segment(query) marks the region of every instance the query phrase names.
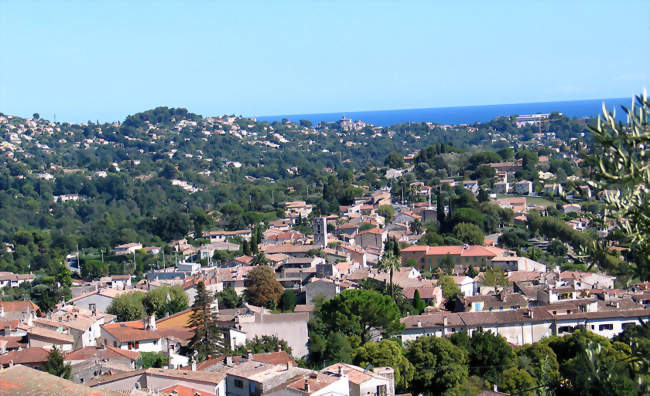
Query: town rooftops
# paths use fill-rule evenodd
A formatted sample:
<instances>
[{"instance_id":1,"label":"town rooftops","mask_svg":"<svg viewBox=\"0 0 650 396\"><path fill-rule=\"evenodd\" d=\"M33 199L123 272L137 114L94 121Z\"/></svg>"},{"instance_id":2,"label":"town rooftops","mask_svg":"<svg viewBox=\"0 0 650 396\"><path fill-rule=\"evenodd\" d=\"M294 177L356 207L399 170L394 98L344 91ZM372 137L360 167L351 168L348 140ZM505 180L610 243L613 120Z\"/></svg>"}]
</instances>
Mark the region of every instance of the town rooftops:
<instances>
[{"instance_id":1,"label":"town rooftops","mask_svg":"<svg viewBox=\"0 0 650 396\"><path fill-rule=\"evenodd\" d=\"M314 394L341 379L340 378L325 374L317 373L312 373L310 374L302 374L294 376L284 383L265 392L265 393L269 393L285 389L293 393L307 395Z\"/></svg>"},{"instance_id":2,"label":"town rooftops","mask_svg":"<svg viewBox=\"0 0 650 396\"><path fill-rule=\"evenodd\" d=\"M9 365L12 361L14 365L15 364L34 364L48 361L49 350L44 348L38 347L30 347L17 351L12 351L0 356L0 366L5 365L3 366Z\"/></svg>"},{"instance_id":3,"label":"town rooftops","mask_svg":"<svg viewBox=\"0 0 650 396\"><path fill-rule=\"evenodd\" d=\"M30 300L25 301L4 301L0 302L0 307L4 308L4 312L37 312L40 308Z\"/></svg>"},{"instance_id":4,"label":"town rooftops","mask_svg":"<svg viewBox=\"0 0 650 396\"><path fill-rule=\"evenodd\" d=\"M281 244L276 245L265 245L261 247L261 250L268 254L281 253L289 254L294 253L306 253L311 250L319 249L321 247L314 245L303 245Z\"/></svg>"},{"instance_id":5,"label":"town rooftops","mask_svg":"<svg viewBox=\"0 0 650 396\"><path fill-rule=\"evenodd\" d=\"M53 375L18 364L6 369L0 370L0 394L7 396L42 395L55 396L68 396L72 395L79 396L118 396L124 394L104 389L92 389L88 387Z\"/></svg>"},{"instance_id":6,"label":"town rooftops","mask_svg":"<svg viewBox=\"0 0 650 396\"><path fill-rule=\"evenodd\" d=\"M54 341L58 343L65 343L74 344L74 338L71 334L63 333L53 330L47 328L39 327L32 327L28 329L28 333L30 338L34 336L44 339Z\"/></svg>"},{"instance_id":7,"label":"town rooftops","mask_svg":"<svg viewBox=\"0 0 650 396\"><path fill-rule=\"evenodd\" d=\"M115 246L115 249L129 249L143 246L139 243L126 243L128 244L124 244Z\"/></svg>"},{"instance_id":8,"label":"town rooftops","mask_svg":"<svg viewBox=\"0 0 650 396\"><path fill-rule=\"evenodd\" d=\"M373 372L354 365L343 363L336 363L321 370L321 373L330 375L334 376L338 376L341 369L343 374L347 376L350 382L359 385L371 380L375 379L379 379L386 380L387 378Z\"/></svg>"},{"instance_id":9,"label":"town rooftops","mask_svg":"<svg viewBox=\"0 0 650 396\"><path fill-rule=\"evenodd\" d=\"M77 361L86 360L95 357L101 359L127 359L134 361L140 356L139 352L131 351L112 347L108 345L104 347L98 346L88 346L86 347L67 354L64 360L69 361Z\"/></svg>"},{"instance_id":10,"label":"town rooftops","mask_svg":"<svg viewBox=\"0 0 650 396\"><path fill-rule=\"evenodd\" d=\"M446 318L448 327L458 327L462 328L522 323L535 323L549 321L587 319L632 318L650 318L650 309L615 310L592 312L582 312L578 309L572 309L570 314L566 311L559 311L555 305L534 308L497 311L465 312L452 313L448 312L438 312L409 316L401 319L407 330L415 328L441 328ZM553 314L553 311L560 312L560 314Z\"/></svg>"},{"instance_id":11,"label":"town rooftops","mask_svg":"<svg viewBox=\"0 0 650 396\"><path fill-rule=\"evenodd\" d=\"M32 280L36 277L32 274L17 274L10 272L0 272L0 281L9 281L28 280Z\"/></svg>"},{"instance_id":12,"label":"town rooftops","mask_svg":"<svg viewBox=\"0 0 650 396\"><path fill-rule=\"evenodd\" d=\"M485 247L476 245L462 246L463 245L453 246L423 246L415 245L402 250L402 252L422 252L426 255L459 255L465 257L479 256L480 257L494 257L497 255Z\"/></svg>"},{"instance_id":13,"label":"town rooftops","mask_svg":"<svg viewBox=\"0 0 650 396\"><path fill-rule=\"evenodd\" d=\"M155 376L183 380L187 380L206 383L216 385L220 383L225 378L226 374L224 373L209 372L203 371L180 370L155 368L146 369L133 371L111 375L103 376L92 380L88 382L89 386L94 387L110 383L122 379L144 375L149 376Z\"/></svg>"},{"instance_id":14,"label":"town rooftops","mask_svg":"<svg viewBox=\"0 0 650 396\"><path fill-rule=\"evenodd\" d=\"M193 388L182 385L174 385L160 390L160 394L168 396L214 396L216 394L198 390Z\"/></svg>"},{"instance_id":15,"label":"town rooftops","mask_svg":"<svg viewBox=\"0 0 650 396\"><path fill-rule=\"evenodd\" d=\"M145 330L143 321L132 321L130 322L121 322L102 325L103 329L112 336L121 342L138 341L159 339L163 337L163 335L157 331Z\"/></svg>"}]
</instances>

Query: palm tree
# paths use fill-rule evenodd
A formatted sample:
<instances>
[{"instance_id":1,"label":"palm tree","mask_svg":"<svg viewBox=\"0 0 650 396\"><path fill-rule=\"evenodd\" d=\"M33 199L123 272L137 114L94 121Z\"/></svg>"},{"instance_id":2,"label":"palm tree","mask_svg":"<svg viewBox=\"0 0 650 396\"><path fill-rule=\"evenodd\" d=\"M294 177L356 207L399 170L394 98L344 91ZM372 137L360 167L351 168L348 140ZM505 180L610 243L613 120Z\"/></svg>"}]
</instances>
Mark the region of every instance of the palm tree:
<instances>
[{"instance_id":1,"label":"palm tree","mask_svg":"<svg viewBox=\"0 0 650 396\"><path fill-rule=\"evenodd\" d=\"M394 270L398 270L401 266L401 262L399 256L396 255L392 249L388 249L390 250L386 250L384 254L378 263L378 268L382 271L389 273L390 291L391 298L395 299L394 298L393 275Z\"/></svg>"},{"instance_id":2,"label":"palm tree","mask_svg":"<svg viewBox=\"0 0 650 396\"><path fill-rule=\"evenodd\" d=\"M269 263L268 259L265 256L263 252L258 252L253 258L251 261L251 265L255 266L260 265L268 265Z\"/></svg>"},{"instance_id":3,"label":"palm tree","mask_svg":"<svg viewBox=\"0 0 650 396\"><path fill-rule=\"evenodd\" d=\"M418 235L423 231L424 227L423 223L418 219L414 219L410 224L409 228L411 229L409 230L417 235Z\"/></svg>"}]
</instances>

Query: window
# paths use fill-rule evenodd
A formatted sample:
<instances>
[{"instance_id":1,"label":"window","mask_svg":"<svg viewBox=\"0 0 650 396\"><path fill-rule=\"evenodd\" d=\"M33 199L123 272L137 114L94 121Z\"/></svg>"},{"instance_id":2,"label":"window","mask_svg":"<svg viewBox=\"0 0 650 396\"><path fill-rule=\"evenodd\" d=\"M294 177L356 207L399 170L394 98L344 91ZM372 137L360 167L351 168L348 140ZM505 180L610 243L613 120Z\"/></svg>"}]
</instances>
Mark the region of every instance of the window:
<instances>
[{"instance_id":1,"label":"window","mask_svg":"<svg viewBox=\"0 0 650 396\"><path fill-rule=\"evenodd\" d=\"M256 393L255 392L256 387L254 382L250 381L252 382L249 382L249 392L252 394Z\"/></svg>"},{"instance_id":2,"label":"window","mask_svg":"<svg viewBox=\"0 0 650 396\"><path fill-rule=\"evenodd\" d=\"M599 331L608 330L613 330L613 324L609 323L611 324L603 324L599 325Z\"/></svg>"},{"instance_id":3,"label":"window","mask_svg":"<svg viewBox=\"0 0 650 396\"><path fill-rule=\"evenodd\" d=\"M117 347L117 342L115 341L113 341L113 346L116 347Z\"/></svg>"},{"instance_id":4,"label":"window","mask_svg":"<svg viewBox=\"0 0 650 396\"><path fill-rule=\"evenodd\" d=\"M235 387L239 388L243 388L243 381L239 379L235 379L234 382Z\"/></svg>"},{"instance_id":5,"label":"window","mask_svg":"<svg viewBox=\"0 0 650 396\"><path fill-rule=\"evenodd\" d=\"M387 387L384 383L383 385L378 385L377 388L377 396L387 396Z\"/></svg>"},{"instance_id":6,"label":"window","mask_svg":"<svg viewBox=\"0 0 650 396\"><path fill-rule=\"evenodd\" d=\"M136 341L135 344L135 349L139 349L139 341Z\"/></svg>"},{"instance_id":7,"label":"window","mask_svg":"<svg viewBox=\"0 0 650 396\"><path fill-rule=\"evenodd\" d=\"M630 326L632 326L636 324L636 322L627 322L629 323L624 323L622 324L622 328L625 329Z\"/></svg>"},{"instance_id":8,"label":"window","mask_svg":"<svg viewBox=\"0 0 650 396\"><path fill-rule=\"evenodd\" d=\"M558 333L572 333L574 329L570 326L562 326L558 328Z\"/></svg>"}]
</instances>

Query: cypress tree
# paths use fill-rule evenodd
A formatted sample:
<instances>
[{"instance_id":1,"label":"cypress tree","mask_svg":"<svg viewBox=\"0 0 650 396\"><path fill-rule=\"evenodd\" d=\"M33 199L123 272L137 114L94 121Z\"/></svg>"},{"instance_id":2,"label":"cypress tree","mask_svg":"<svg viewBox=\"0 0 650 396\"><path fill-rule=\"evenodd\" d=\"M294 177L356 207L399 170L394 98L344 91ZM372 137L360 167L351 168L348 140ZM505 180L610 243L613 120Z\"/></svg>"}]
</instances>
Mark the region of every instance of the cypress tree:
<instances>
[{"instance_id":1,"label":"cypress tree","mask_svg":"<svg viewBox=\"0 0 650 396\"><path fill-rule=\"evenodd\" d=\"M189 350L196 354L197 361L201 361L206 359L208 355L221 353L225 350L223 333L219 328L217 322L217 313L213 308L214 297L207 291L203 282L199 282L197 286L197 295L192 307L192 311L188 325L193 331L193 336L188 346Z\"/></svg>"},{"instance_id":2,"label":"cypress tree","mask_svg":"<svg viewBox=\"0 0 650 396\"><path fill-rule=\"evenodd\" d=\"M250 246L247 240L243 240L242 245L242 251L243 255L250 256L251 256L251 251Z\"/></svg>"},{"instance_id":3,"label":"cypress tree","mask_svg":"<svg viewBox=\"0 0 650 396\"><path fill-rule=\"evenodd\" d=\"M61 377L65 379L69 379L71 374L71 368L70 364L64 364L64 358L63 356L55 346L50 352L48 356L48 360L46 364L47 373Z\"/></svg>"}]
</instances>

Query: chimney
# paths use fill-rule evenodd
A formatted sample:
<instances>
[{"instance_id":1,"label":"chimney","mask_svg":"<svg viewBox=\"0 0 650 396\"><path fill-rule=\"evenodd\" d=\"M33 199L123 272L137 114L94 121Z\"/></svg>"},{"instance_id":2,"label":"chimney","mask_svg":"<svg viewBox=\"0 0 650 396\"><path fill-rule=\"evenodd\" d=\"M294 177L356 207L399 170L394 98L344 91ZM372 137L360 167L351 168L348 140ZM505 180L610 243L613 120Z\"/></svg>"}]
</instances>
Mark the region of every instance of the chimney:
<instances>
[{"instance_id":1,"label":"chimney","mask_svg":"<svg viewBox=\"0 0 650 396\"><path fill-rule=\"evenodd\" d=\"M197 371L197 365L196 361L192 361L191 370L193 371Z\"/></svg>"},{"instance_id":2,"label":"chimney","mask_svg":"<svg viewBox=\"0 0 650 396\"><path fill-rule=\"evenodd\" d=\"M233 361L232 356L227 356L225 360L226 365L229 366L233 366Z\"/></svg>"},{"instance_id":3,"label":"chimney","mask_svg":"<svg viewBox=\"0 0 650 396\"><path fill-rule=\"evenodd\" d=\"M4 307L1 303L0 305L0 317L4 317L5 315Z\"/></svg>"},{"instance_id":4,"label":"chimney","mask_svg":"<svg viewBox=\"0 0 650 396\"><path fill-rule=\"evenodd\" d=\"M340 364L339 363L338 372L339 377L343 377L344 375L343 366L344 365Z\"/></svg>"},{"instance_id":5,"label":"chimney","mask_svg":"<svg viewBox=\"0 0 650 396\"><path fill-rule=\"evenodd\" d=\"M529 312L528 310L529 316L531 319L534 318L534 312L533 310L529 310Z\"/></svg>"},{"instance_id":6,"label":"chimney","mask_svg":"<svg viewBox=\"0 0 650 396\"><path fill-rule=\"evenodd\" d=\"M448 323L448 319L447 316L444 316L443 319L443 327L447 327Z\"/></svg>"},{"instance_id":7,"label":"chimney","mask_svg":"<svg viewBox=\"0 0 650 396\"><path fill-rule=\"evenodd\" d=\"M157 329L156 324L155 312L153 314L147 317L145 325L145 329L147 330L154 331Z\"/></svg>"},{"instance_id":8,"label":"chimney","mask_svg":"<svg viewBox=\"0 0 650 396\"><path fill-rule=\"evenodd\" d=\"M417 323L417 327L420 328L422 327L422 325L421 321L418 321Z\"/></svg>"},{"instance_id":9,"label":"chimney","mask_svg":"<svg viewBox=\"0 0 650 396\"><path fill-rule=\"evenodd\" d=\"M290 370L292 366L292 362L290 361L289 360L286 364L286 370L288 371Z\"/></svg>"},{"instance_id":10,"label":"chimney","mask_svg":"<svg viewBox=\"0 0 650 396\"><path fill-rule=\"evenodd\" d=\"M309 379L307 378L305 378L304 385L304 391L308 393L310 392Z\"/></svg>"},{"instance_id":11,"label":"chimney","mask_svg":"<svg viewBox=\"0 0 650 396\"><path fill-rule=\"evenodd\" d=\"M253 359L253 355L250 349L249 351L248 349L247 354L247 358L248 360L252 360Z\"/></svg>"},{"instance_id":12,"label":"chimney","mask_svg":"<svg viewBox=\"0 0 650 396\"><path fill-rule=\"evenodd\" d=\"M277 346L277 352L281 352L282 350L282 346L283 345L279 344Z\"/></svg>"}]
</instances>

